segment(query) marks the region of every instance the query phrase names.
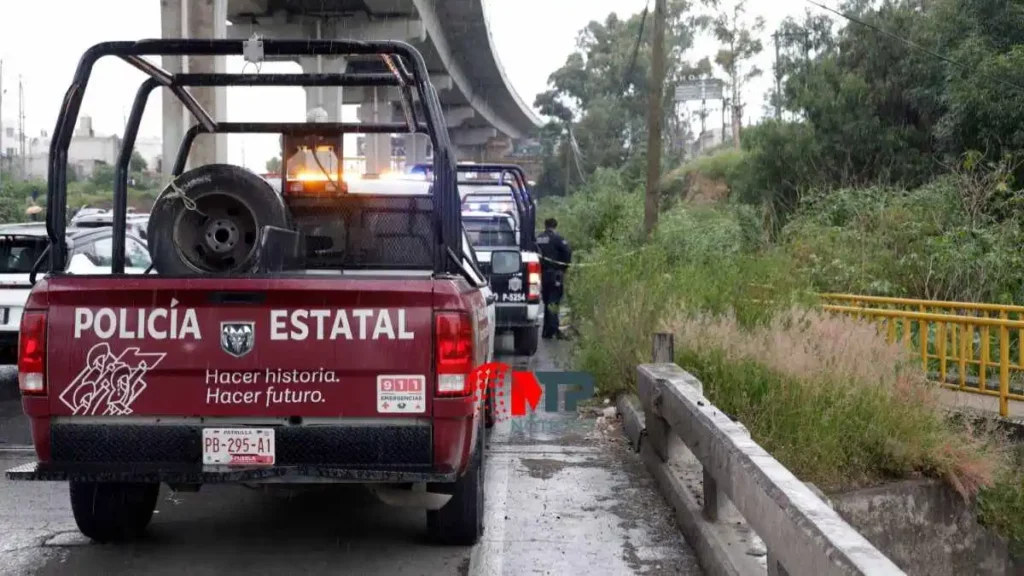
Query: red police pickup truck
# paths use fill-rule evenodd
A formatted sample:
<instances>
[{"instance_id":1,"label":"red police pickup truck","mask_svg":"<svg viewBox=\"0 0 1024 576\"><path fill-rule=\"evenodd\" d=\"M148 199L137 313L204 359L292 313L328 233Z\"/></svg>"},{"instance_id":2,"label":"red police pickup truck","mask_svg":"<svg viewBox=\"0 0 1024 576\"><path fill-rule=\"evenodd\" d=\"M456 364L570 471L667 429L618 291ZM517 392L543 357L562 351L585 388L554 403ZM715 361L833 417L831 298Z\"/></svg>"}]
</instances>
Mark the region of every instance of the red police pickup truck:
<instances>
[{"instance_id":1,"label":"red police pickup truck","mask_svg":"<svg viewBox=\"0 0 1024 576\"><path fill-rule=\"evenodd\" d=\"M494 303L461 224L454 162L440 106L420 54L403 42L259 40L162 40L102 43L86 52L64 103L52 141L47 216L50 270L65 269L66 152L92 65L100 56L117 55L152 75L140 89L127 126L115 182L112 275L50 275L36 279L21 322L18 378L38 460L6 472L11 480L69 481L72 511L82 533L97 541L128 540L150 523L161 483L178 490L198 490L203 483L287 483L359 482L413 495L416 485L440 499L427 510L428 530L440 543L475 544L483 531L484 403L471 374L492 357ZM229 123L213 121L187 92L188 85L352 85L360 83L397 86L417 95L426 117L411 113L404 124L371 127L340 123ZM174 169L176 177L157 201L149 220L148 239L154 266L148 275L123 274L128 163L149 92L168 84L199 122L186 135ZM345 132L424 132L434 143L435 178L421 190L408 193L353 193L346 184L341 164ZM255 49L265 55L314 55L377 54L390 65L391 74L208 74L168 75L138 63L143 55L252 55ZM280 133L284 163L279 190L257 175L232 165L208 165L184 172L185 159L198 133ZM518 270L518 252L509 250L500 266Z\"/></svg>"}]
</instances>

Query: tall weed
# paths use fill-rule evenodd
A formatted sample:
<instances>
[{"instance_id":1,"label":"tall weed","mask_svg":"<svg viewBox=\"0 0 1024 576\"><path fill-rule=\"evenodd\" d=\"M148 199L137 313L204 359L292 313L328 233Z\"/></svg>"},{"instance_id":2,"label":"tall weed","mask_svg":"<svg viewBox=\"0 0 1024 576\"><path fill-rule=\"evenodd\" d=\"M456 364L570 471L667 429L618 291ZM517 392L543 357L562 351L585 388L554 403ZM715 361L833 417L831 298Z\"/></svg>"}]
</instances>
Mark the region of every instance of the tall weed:
<instances>
[{"instance_id":1,"label":"tall weed","mask_svg":"<svg viewBox=\"0 0 1024 576\"><path fill-rule=\"evenodd\" d=\"M836 490L880 482L886 479L925 475L943 478L965 496L973 496L981 487L991 485L998 460L999 448L989 437L951 430L939 407L935 389L905 350L880 338L874 326L848 318L796 308L752 329L741 326L731 314L668 317L662 327L676 334L681 346L679 362L701 380L712 403L746 424L757 441L797 475L829 489Z\"/></svg>"},{"instance_id":2,"label":"tall weed","mask_svg":"<svg viewBox=\"0 0 1024 576\"><path fill-rule=\"evenodd\" d=\"M677 363L701 378L713 403L746 425L756 440L801 478L833 490L923 475L943 479L965 496L977 495L983 521L1014 539L1024 538L1024 487L1020 469L1007 466L1001 439L990 431L956 427L947 421L917 363L876 333L874 326L810 311L814 291L844 291L946 298L1024 299L1024 262L1015 247L1021 235L1010 221L968 230L958 223L958 199L944 180L908 193L881 188L843 191L807 200L779 244L771 244L763 232L760 215L748 206L695 207L680 203L661 213L657 231L646 244L638 241L644 201L640 191L628 191L613 172L593 176L590 190L564 199L542 202L541 212L558 216L561 231L578 251L567 281L567 297L579 335L575 348L577 368L593 373L603 394L612 395L635 386L636 365L648 360L651 334L666 329L677 334Z\"/></svg>"}]
</instances>

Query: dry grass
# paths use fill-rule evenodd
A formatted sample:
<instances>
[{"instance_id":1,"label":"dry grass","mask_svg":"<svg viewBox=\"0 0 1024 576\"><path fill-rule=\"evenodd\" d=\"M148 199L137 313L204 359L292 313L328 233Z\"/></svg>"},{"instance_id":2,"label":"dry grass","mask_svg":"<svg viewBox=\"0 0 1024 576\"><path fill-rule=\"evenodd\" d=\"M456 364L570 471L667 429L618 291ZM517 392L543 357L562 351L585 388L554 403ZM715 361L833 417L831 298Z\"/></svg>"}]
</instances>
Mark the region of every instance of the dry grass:
<instances>
[{"instance_id":1,"label":"dry grass","mask_svg":"<svg viewBox=\"0 0 1024 576\"><path fill-rule=\"evenodd\" d=\"M728 186L724 181L712 179L699 173L694 173L687 181L688 185L685 198L685 202L696 205L705 205L721 203L728 200L729 192Z\"/></svg>"},{"instance_id":2,"label":"dry grass","mask_svg":"<svg viewBox=\"0 0 1024 576\"><path fill-rule=\"evenodd\" d=\"M975 495L980 488L991 485L1004 452L988 431L954 430L945 419L934 388L903 348L886 343L872 324L814 311L795 309L759 327L741 327L732 316L677 315L664 324L685 345L683 366L694 371L707 387L709 397L719 407L744 422L757 441L800 477L819 484L826 489L838 490L877 483L887 479L921 475L941 477L966 498Z\"/></svg>"}]
</instances>

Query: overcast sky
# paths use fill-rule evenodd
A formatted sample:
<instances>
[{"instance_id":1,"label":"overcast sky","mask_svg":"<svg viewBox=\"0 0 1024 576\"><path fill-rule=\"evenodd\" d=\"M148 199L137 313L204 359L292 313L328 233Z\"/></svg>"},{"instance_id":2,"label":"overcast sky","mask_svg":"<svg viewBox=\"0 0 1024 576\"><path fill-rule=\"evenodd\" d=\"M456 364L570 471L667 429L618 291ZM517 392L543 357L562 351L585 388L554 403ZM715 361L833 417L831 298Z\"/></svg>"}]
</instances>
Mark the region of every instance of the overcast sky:
<instances>
[{"instance_id":1,"label":"overcast sky","mask_svg":"<svg viewBox=\"0 0 1024 576\"><path fill-rule=\"evenodd\" d=\"M2 84L4 92L0 116L6 126L16 121L18 106L18 78L23 79L26 132L52 131L58 109L82 52L91 45L103 41L158 37L160 33L160 5L158 0L0 0L0 58L3 62ZM577 34L590 20L602 20L613 10L625 17L643 10L646 0L485 0L498 55L514 88L531 106L535 95L545 89L549 73L561 66L574 47ZM144 76L122 62L104 58L96 65L81 111L91 116L97 134L120 133L135 91ZM301 88L229 88L227 121L280 120L300 121L304 119L304 96ZM765 72L764 77L750 84L744 94L749 103L745 116L755 120L761 116L764 94L772 82L770 71L774 53L768 35L785 16L800 16L809 5L803 0L775 0L749 3L750 18L759 14L766 19L765 49L757 63ZM276 138L235 136L229 142L231 163L241 163L244 154L246 165L259 170L266 159L276 154ZM147 108L141 134L160 137L161 118L157 91ZM688 56L692 61L714 53L717 45L709 38L701 38ZM290 64L265 65L264 72L290 71ZM241 72L241 58L228 60L228 72Z\"/></svg>"}]
</instances>

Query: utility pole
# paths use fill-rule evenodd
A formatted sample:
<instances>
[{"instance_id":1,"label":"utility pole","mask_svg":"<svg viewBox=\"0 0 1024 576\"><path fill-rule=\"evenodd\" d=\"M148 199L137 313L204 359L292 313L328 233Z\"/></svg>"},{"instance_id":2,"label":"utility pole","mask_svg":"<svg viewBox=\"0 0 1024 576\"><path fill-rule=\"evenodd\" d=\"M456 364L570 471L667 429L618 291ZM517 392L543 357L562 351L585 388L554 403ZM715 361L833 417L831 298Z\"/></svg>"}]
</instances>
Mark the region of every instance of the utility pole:
<instances>
[{"instance_id":1,"label":"utility pole","mask_svg":"<svg viewBox=\"0 0 1024 576\"><path fill-rule=\"evenodd\" d=\"M804 50L804 82L806 88L807 74L810 68L809 52L810 54L810 39L809 34L806 30L800 31L793 31L786 33L781 33L777 30L771 35L775 44L775 60L774 64L775 74L776 98L775 109L776 107L776 118L781 120L781 86L782 72L779 66L780 54L780 39L786 39L799 38L803 40Z\"/></svg>"},{"instance_id":2,"label":"utility pole","mask_svg":"<svg viewBox=\"0 0 1024 576\"><path fill-rule=\"evenodd\" d=\"M731 103L731 99L727 98L723 98L722 104L721 115L721 139L720 144L726 143L725 137L727 128L726 115L727 110Z\"/></svg>"},{"instance_id":3,"label":"utility pole","mask_svg":"<svg viewBox=\"0 0 1024 576\"><path fill-rule=\"evenodd\" d=\"M775 111L776 121L781 120L781 72L779 68L779 55L780 51L779 42L779 34L776 30L772 35L775 51L774 69L775 81Z\"/></svg>"},{"instance_id":4,"label":"utility pole","mask_svg":"<svg viewBox=\"0 0 1024 576\"><path fill-rule=\"evenodd\" d=\"M733 77L732 90L732 135L734 148L740 150L740 126L743 107L740 92L738 74L734 73Z\"/></svg>"},{"instance_id":5,"label":"utility pole","mask_svg":"<svg viewBox=\"0 0 1024 576\"><path fill-rule=\"evenodd\" d=\"M21 178L26 179L27 175L25 127L24 98L23 84L20 74L18 87L19 93L19 108L18 119L19 141L19 150L21 162Z\"/></svg>"},{"instance_id":6,"label":"utility pole","mask_svg":"<svg viewBox=\"0 0 1024 576\"><path fill-rule=\"evenodd\" d=\"M661 164L663 108L662 103L665 75L664 42L667 6L667 0L655 0L651 75L648 102L648 135L647 158L647 177L645 195L644 236L649 239L657 222L659 205L659 188Z\"/></svg>"},{"instance_id":7,"label":"utility pole","mask_svg":"<svg viewBox=\"0 0 1024 576\"><path fill-rule=\"evenodd\" d=\"M3 168L5 151L3 133L3 110L2 103L4 90L3 89L3 61L0 59L0 191L3 191Z\"/></svg>"},{"instance_id":8,"label":"utility pole","mask_svg":"<svg viewBox=\"0 0 1024 576\"><path fill-rule=\"evenodd\" d=\"M570 189L571 161L571 150L572 150L570 141L571 133L571 123L567 123L566 129L565 142L564 142L566 157L564 191L564 196L568 198Z\"/></svg>"}]
</instances>

